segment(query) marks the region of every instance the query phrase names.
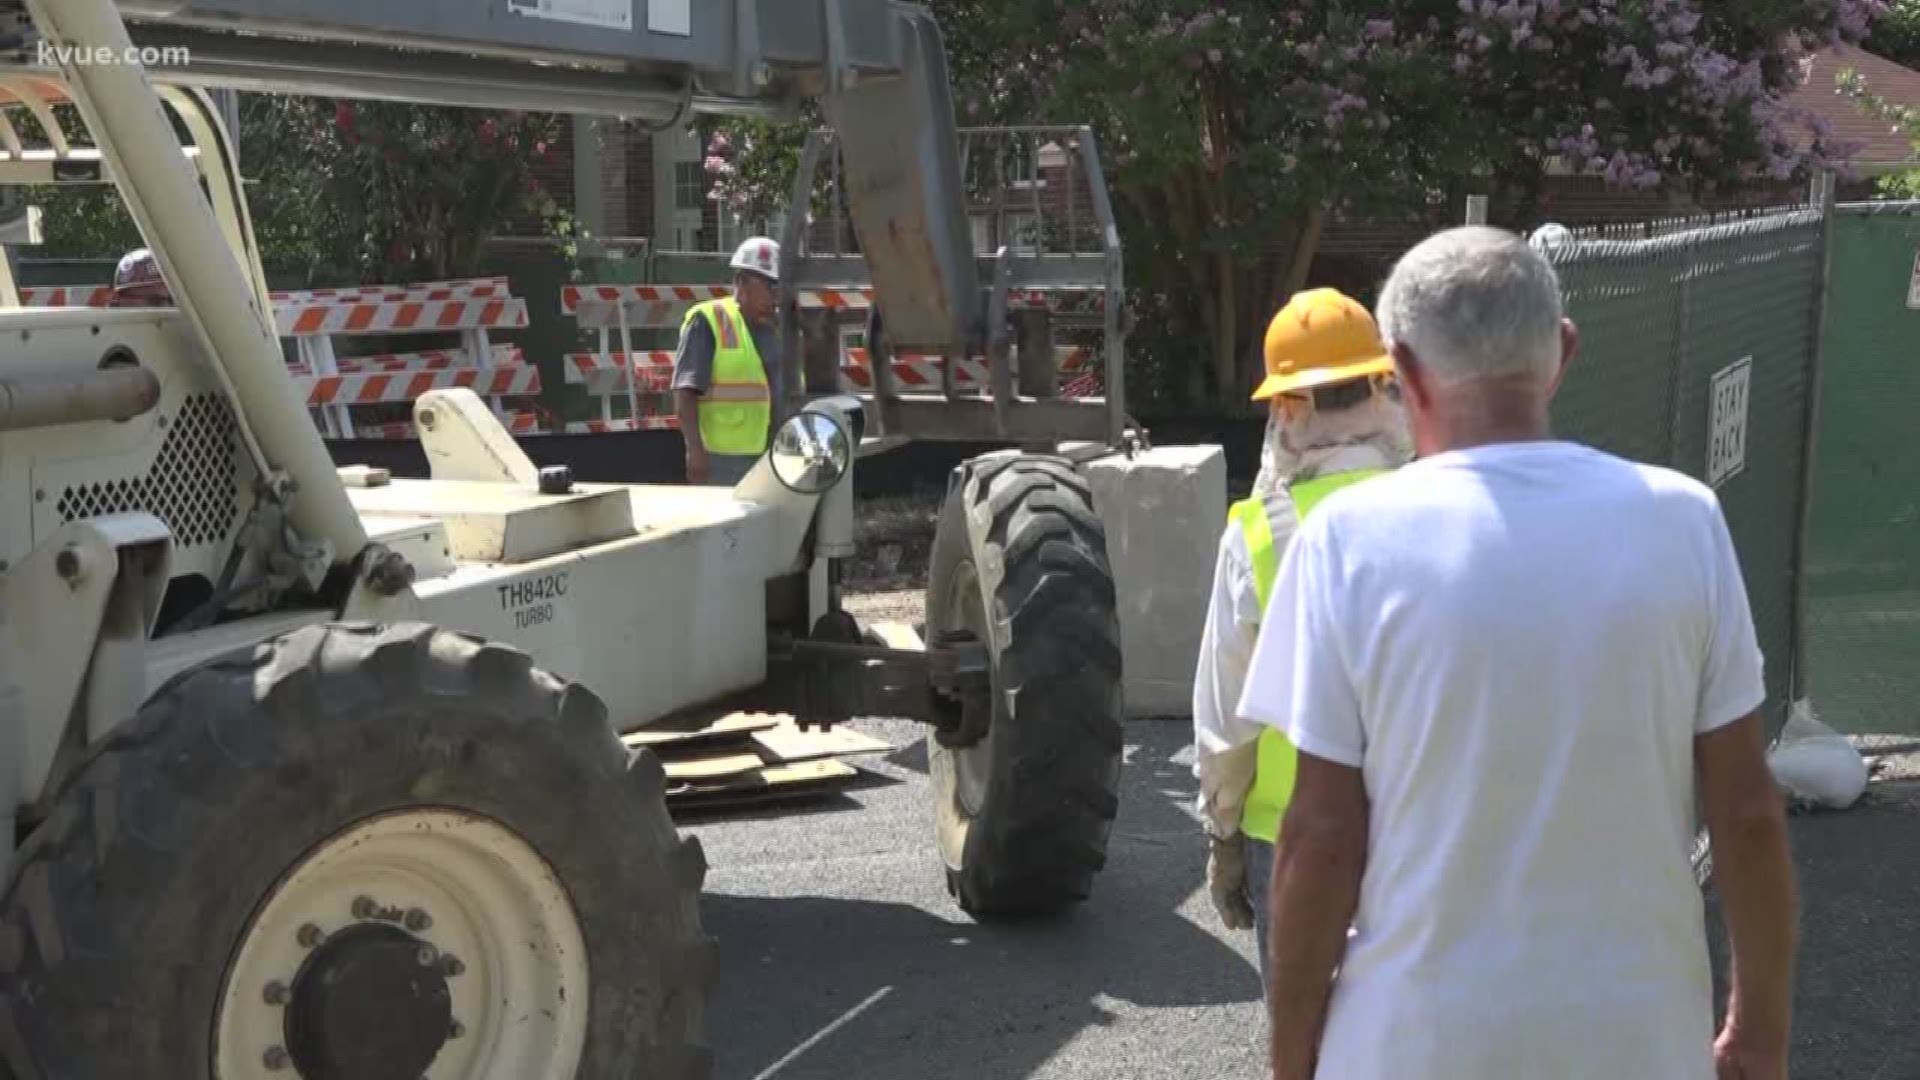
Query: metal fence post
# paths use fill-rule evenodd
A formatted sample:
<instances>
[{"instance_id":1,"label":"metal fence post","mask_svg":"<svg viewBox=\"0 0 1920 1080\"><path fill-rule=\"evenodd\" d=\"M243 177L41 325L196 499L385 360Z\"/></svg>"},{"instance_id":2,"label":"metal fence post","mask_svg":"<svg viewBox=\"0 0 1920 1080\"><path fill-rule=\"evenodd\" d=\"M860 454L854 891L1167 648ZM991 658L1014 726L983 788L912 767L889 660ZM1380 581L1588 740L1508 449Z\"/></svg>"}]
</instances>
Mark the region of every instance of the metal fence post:
<instances>
[{"instance_id":1,"label":"metal fence post","mask_svg":"<svg viewBox=\"0 0 1920 1080\"><path fill-rule=\"evenodd\" d=\"M1807 660L1808 580L1807 563L1821 401L1821 388L1829 289L1833 262L1837 184L1831 170L1821 173L1812 192L1821 212L1821 234L1812 326L1812 340L1808 349L1800 485L1797 497L1789 635L1792 645L1790 658L1789 705L1808 699L1811 691Z\"/></svg>"},{"instance_id":2,"label":"metal fence post","mask_svg":"<svg viewBox=\"0 0 1920 1080\"><path fill-rule=\"evenodd\" d=\"M1690 340L1692 317L1692 296L1694 272L1699 256L1699 244L1690 242L1685 249L1685 257L1681 265L1676 293L1677 315L1668 390L1668 412L1665 450L1667 467L1684 470L1679 459L1680 435L1683 422L1682 404L1685 396L1686 376L1691 355Z\"/></svg>"}]
</instances>

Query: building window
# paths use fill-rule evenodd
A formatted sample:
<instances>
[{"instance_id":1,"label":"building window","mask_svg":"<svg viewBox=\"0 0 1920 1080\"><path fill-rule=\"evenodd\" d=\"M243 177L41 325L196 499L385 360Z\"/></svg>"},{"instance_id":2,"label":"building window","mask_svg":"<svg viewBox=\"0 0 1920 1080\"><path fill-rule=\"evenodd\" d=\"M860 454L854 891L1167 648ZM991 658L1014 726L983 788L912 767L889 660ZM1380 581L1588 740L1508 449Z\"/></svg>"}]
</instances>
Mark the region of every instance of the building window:
<instances>
[{"instance_id":1,"label":"building window","mask_svg":"<svg viewBox=\"0 0 1920 1080\"><path fill-rule=\"evenodd\" d=\"M674 206L680 210L699 210L703 208L708 187L704 164L698 161L676 163L674 175Z\"/></svg>"},{"instance_id":2,"label":"building window","mask_svg":"<svg viewBox=\"0 0 1920 1080\"><path fill-rule=\"evenodd\" d=\"M1037 254L1040 235L1040 221L1032 212L1008 212L1003 215L987 214L976 214L971 219L973 246L978 253L989 254L1005 243L1015 254Z\"/></svg>"}]
</instances>

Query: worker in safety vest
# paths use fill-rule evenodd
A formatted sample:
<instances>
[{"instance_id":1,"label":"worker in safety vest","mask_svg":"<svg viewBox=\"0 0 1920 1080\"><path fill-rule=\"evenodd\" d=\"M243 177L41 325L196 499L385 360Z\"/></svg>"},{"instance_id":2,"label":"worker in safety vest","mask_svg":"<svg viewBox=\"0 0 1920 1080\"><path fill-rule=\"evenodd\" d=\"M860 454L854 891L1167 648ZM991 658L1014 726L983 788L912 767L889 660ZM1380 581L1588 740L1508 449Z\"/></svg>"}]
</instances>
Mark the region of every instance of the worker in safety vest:
<instances>
[{"instance_id":1,"label":"worker in safety vest","mask_svg":"<svg viewBox=\"0 0 1920 1080\"><path fill-rule=\"evenodd\" d=\"M1393 364L1367 309L1331 288L1298 293L1271 321L1264 343L1266 377L1252 397L1270 405L1261 467L1249 498L1233 505L1219 548L1209 610L1198 660L1193 705L1201 816L1209 839L1208 882L1214 905L1229 929L1255 928L1263 976L1267 968L1266 900L1275 837L1292 789L1296 751L1277 730L1241 719L1235 713L1268 597L1288 543L1300 522L1325 495L1407 462L1412 442L1392 382Z\"/></svg>"},{"instance_id":2,"label":"worker in safety vest","mask_svg":"<svg viewBox=\"0 0 1920 1080\"><path fill-rule=\"evenodd\" d=\"M685 444L688 482L731 486L741 480L767 448L774 412L781 390L777 318L779 247L772 239L754 237L741 244L732 258L733 296L694 305L683 322L672 382L680 430Z\"/></svg>"}]
</instances>

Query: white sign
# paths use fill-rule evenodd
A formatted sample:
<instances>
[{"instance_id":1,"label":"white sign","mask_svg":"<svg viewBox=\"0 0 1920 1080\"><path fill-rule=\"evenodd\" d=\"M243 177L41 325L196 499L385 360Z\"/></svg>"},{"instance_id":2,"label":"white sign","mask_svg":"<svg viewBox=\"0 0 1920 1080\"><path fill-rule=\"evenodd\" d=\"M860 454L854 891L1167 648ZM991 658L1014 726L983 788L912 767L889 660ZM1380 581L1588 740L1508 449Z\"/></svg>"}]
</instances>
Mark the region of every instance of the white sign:
<instances>
[{"instance_id":1,"label":"white sign","mask_svg":"<svg viewBox=\"0 0 1920 1080\"><path fill-rule=\"evenodd\" d=\"M684 36L691 36L692 30L690 0L648 0L648 28L651 32Z\"/></svg>"},{"instance_id":2,"label":"white sign","mask_svg":"<svg viewBox=\"0 0 1920 1080\"><path fill-rule=\"evenodd\" d=\"M1907 299L1907 307L1912 310L1920 310L1920 251L1916 251L1915 263L1912 271Z\"/></svg>"},{"instance_id":3,"label":"white sign","mask_svg":"<svg viewBox=\"0 0 1920 1080\"><path fill-rule=\"evenodd\" d=\"M1707 482L1715 488L1744 470L1752 362L1749 356L1719 371L1712 380L1707 475Z\"/></svg>"},{"instance_id":4,"label":"white sign","mask_svg":"<svg viewBox=\"0 0 1920 1080\"><path fill-rule=\"evenodd\" d=\"M632 10L635 0L508 0L509 12L527 17L621 29L632 29Z\"/></svg>"}]
</instances>

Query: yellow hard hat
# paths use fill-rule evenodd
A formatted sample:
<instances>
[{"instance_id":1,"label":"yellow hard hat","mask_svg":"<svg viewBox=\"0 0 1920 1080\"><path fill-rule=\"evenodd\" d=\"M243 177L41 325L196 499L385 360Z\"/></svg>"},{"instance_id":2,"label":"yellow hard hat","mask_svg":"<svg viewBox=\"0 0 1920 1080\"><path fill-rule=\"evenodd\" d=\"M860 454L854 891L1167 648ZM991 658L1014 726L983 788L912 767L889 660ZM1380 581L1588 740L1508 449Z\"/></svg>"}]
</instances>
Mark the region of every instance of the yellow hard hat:
<instances>
[{"instance_id":1,"label":"yellow hard hat","mask_svg":"<svg viewBox=\"0 0 1920 1080\"><path fill-rule=\"evenodd\" d=\"M1336 290L1323 288L1297 293L1272 320L1265 335L1264 352L1267 376L1252 396L1256 402L1284 394L1393 372L1393 364L1373 318L1364 306Z\"/></svg>"}]
</instances>

